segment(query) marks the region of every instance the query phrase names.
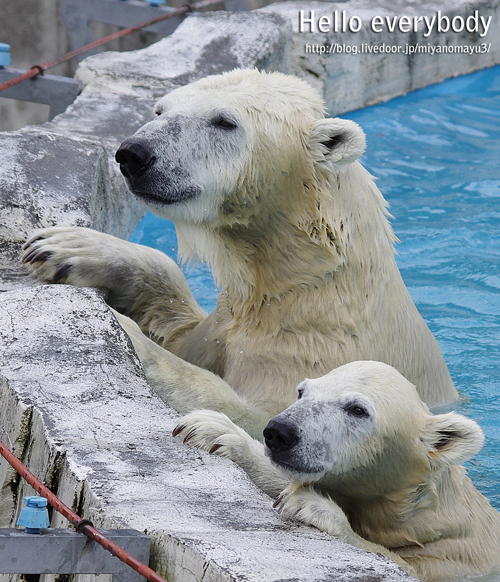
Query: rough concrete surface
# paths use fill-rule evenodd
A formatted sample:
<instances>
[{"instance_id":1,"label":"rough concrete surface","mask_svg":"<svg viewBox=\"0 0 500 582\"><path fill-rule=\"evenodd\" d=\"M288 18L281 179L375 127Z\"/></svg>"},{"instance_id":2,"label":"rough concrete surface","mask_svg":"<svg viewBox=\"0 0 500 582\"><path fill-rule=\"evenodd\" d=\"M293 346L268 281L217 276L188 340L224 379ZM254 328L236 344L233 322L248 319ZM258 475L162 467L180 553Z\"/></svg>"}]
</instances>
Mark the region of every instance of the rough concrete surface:
<instances>
[{"instance_id":1,"label":"rough concrete surface","mask_svg":"<svg viewBox=\"0 0 500 582\"><path fill-rule=\"evenodd\" d=\"M291 1L272 4L258 11L278 14L289 19L293 26L293 37L290 49L292 72L308 81L320 91L324 98L328 112L333 116L386 100L446 79L500 63L500 2L487 0L384 0L377 2L370 0L350 0L336 3L312 1L308 2ZM475 14L476 9L479 16L492 17L487 36L481 37L479 33L459 32L438 32L435 24L429 36L423 20L419 22L417 32L400 32L397 26L391 33L384 21L383 31L376 34L370 27L373 16L380 16L384 19L405 16L411 19L425 16L431 18L441 11L442 15L450 17L457 16L467 17ZM423 47L440 47L457 46L478 47L483 44L490 45L486 53L427 53L405 54L406 44ZM359 32L342 31L342 11L346 11L346 20L356 15L361 19L362 27ZM302 9L307 19L314 10L315 32L310 32L309 26L299 33L299 13ZM400 52L359 52L362 45L372 48L378 46L401 47ZM330 32L320 32L317 21L322 16L331 18ZM333 31L333 15L336 10L339 18L338 32ZM324 47L325 53L309 52L307 46ZM329 52L331 45L338 45L333 52ZM352 54L352 47L359 49L357 54Z\"/></svg>"},{"instance_id":2,"label":"rough concrete surface","mask_svg":"<svg viewBox=\"0 0 500 582\"><path fill-rule=\"evenodd\" d=\"M138 90L142 87L159 89L161 95L169 88L186 84L211 74L216 74L236 68L256 67L260 69L282 71L290 67L288 49L291 36L291 25L283 16L271 13L234 13L216 12L189 16L172 35L145 49L128 53L104 53L88 58L81 65L75 76L86 84L92 83L94 89L104 84L109 88L112 80L114 90L118 91L125 86Z\"/></svg>"},{"instance_id":3,"label":"rough concrete surface","mask_svg":"<svg viewBox=\"0 0 500 582\"><path fill-rule=\"evenodd\" d=\"M52 132L43 127L30 127L13 133L0 133L0 148L2 155L0 166L0 290L8 290L18 285L30 284L19 268L20 247L30 233L39 228L54 226L85 226L127 238L146 210L133 197L108 162L108 153L98 141L80 138L70 132L65 135Z\"/></svg>"},{"instance_id":4,"label":"rough concrete surface","mask_svg":"<svg viewBox=\"0 0 500 582\"><path fill-rule=\"evenodd\" d=\"M178 415L156 397L145 381L140 365L126 336L96 291L62 286L41 286L0 294L0 406L3 438L32 470L62 497L63 501L102 528L129 527L150 533L154 547L152 565L172 582L202 580L282 581L287 580L333 581L350 580L394 581L408 579L397 566L381 556L366 554L317 531L283 522L272 508L271 500L255 488L244 473L230 462L189 448L170 436ZM2 461L0 465L1 493L0 526L10 525L27 488ZM52 527L65 526L58 515L52 519Z\"/></svg>"}]
</instances>

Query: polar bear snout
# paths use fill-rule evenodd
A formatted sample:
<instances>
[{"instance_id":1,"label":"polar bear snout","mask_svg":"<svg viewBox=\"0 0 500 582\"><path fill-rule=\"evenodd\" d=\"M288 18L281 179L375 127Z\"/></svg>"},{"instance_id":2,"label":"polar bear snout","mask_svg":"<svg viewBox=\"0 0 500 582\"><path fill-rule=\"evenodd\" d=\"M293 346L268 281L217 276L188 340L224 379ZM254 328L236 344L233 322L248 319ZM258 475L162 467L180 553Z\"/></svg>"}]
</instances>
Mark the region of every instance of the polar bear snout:
<instances>
[{"instance_id":1,"label":"polar bear snout","mask_svg":"<svg viewBox=\"0 0 500 582\"><path fill-rule=\"evenodd\" d=\"M127 138L120 146L115 155L116 162L120 164L120 169L125 178L132 183L134 179L143 173L155 163L156 157L153 153L147 141L139 138Z\"/></svg>"},{"instance_id":2,"label":"polar bear snout","mask_svg":"<svg viewBox=\"0 0 500 582\"><path fill-rule=\"evenodd\" d=\"M274 418L272 418L263 432L266 446L273 452L284 451L291 449L299 440L298 427L292 423Z\"/></svg>"}]
</instances>

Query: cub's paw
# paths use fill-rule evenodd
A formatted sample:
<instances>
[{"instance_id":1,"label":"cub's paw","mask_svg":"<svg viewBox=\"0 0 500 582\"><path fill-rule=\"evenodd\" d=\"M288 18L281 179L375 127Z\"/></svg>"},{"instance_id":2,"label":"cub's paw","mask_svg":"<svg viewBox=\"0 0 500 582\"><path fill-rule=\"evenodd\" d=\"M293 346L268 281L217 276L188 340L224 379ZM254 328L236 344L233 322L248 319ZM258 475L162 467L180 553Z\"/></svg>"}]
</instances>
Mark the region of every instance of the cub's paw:
<instances>
[{"instance_id":1,"label":"cub's paw","mask_svg":"<svg viewBox=\"0 0 500 582\"><path fill-rule=\"evenodd\" d=\"M298 485L292 482L277 498L274 505L282 517L299 521L306 525L312 526L335 537L339 540L364 550L380 554L394 561L408 573L412 576L417 577L412 567L396 554L383 546L367 541L354 532L344 512L334 501L315 490L313 485Z\"/></svg>"},{"instance_id":2,"label":"cub's paw","mask_svg":"<svg viewBox=\"0 0 500 582\"><path fill-rule=\"evenodd\" d=\"M276 508L282 517L290 519L295 519L303 521L306 513L306 507L317 501L318 493L312 491L310 487L291 483L284 489L273 503L273 507Z\"/></svg>"},{"instance_id":3,"label":"cub's paw","mask_svg":"<svg viewBox=\"0 0 500 582\"><path fill-rule=\"evenodd\" d=\"M350 540L353 534L351 527L345 514L337 504L317 491L310 485L298 485L292 482L277 498L274 505L282 517L299 521L307 525L312 526L346 541Z\"/></svg>"},{"instance_id":4,"label":"cub's paw","mask_svg":"<svg viewBox=\"0 0 500 582\"><path fill-rule=\"evenodd\" d=\"M174 437L179 436L183 437L184 442L201 449L230 459L239 464L249 457L251 448L254 441L247 433L232 422L224 413L208 410L199 410L189 413L180 419L173 432Z\"/></svg>"}]
</instances>

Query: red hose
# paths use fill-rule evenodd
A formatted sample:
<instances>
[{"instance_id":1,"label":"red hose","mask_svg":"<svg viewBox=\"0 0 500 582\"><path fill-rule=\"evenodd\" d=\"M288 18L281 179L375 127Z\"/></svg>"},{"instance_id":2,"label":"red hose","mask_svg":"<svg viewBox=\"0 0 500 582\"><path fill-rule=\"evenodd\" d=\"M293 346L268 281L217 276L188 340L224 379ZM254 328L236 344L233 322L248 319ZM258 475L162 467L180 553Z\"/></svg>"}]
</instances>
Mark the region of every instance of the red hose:
<instances>
[{"instance_id":1,"label":"red hose","mask_svg":"<svg viewBox=\"0 0 500 582\"><path fill-rule=\"evenodd\" d=\"M129 34L164 20L216 4L220 4L222 0L202 0L193 4L186 4L178 8L128 28L123 29L98 40L92 43L74 50L54 60L48 62L42 65L33 66L30 70L23 74L0 85L0 92L23 81L41 74L46 70L56 66L81 54L118 38Z\"/></svg>"},{"instance_id":2,"label":"red hose","mask_svg":"<svg viewBox=\"0 0 500 582\"><path fill-rule=\"evenodd\" d=\"M82 519L68 507L37 478L29 470L8 448L0 439L0 453L18 473L56 509L60 513L73 524L75 525L76 531L83 533L90 538L94 540L111 553L140 574L152 582L168 582L160 576L150 568L135 558L128 552L95 529L89 520Z\"/></svg>"}]
</instances>

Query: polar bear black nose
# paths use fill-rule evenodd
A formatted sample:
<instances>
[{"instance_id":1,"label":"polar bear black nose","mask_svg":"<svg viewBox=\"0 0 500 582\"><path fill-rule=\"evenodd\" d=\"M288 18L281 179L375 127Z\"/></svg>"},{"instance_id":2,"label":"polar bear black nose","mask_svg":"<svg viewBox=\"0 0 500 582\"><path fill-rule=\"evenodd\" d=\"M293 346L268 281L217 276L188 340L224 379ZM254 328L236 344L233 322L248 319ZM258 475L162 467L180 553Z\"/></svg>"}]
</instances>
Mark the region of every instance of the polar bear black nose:
<instances>
[{"instance_id":1,"label":"polar bear black nose","mask_svg":"<svg viewBox=\"0 0 500 582\"><path fill-rule=\"evenodd\" d=\"M281 451L289 449L298 442L299 439L297 427L289 423L275 419L271 419L263 432L266 445L271 451Z\"/></svg>"},{"instance_id":2,"label":"polar bear black nose","mask_svg":"<svg viewBox=\"0 0 500 582\"><path fill-rule=\"evenodd\" d=\"M123 175L129 180L135 177L139 173L152 165L156 159L151 150L147 142L134 138L127 138L120 146L115 155L115 159L120 165L120 169Z\"/></svg>"}]
</instances>

